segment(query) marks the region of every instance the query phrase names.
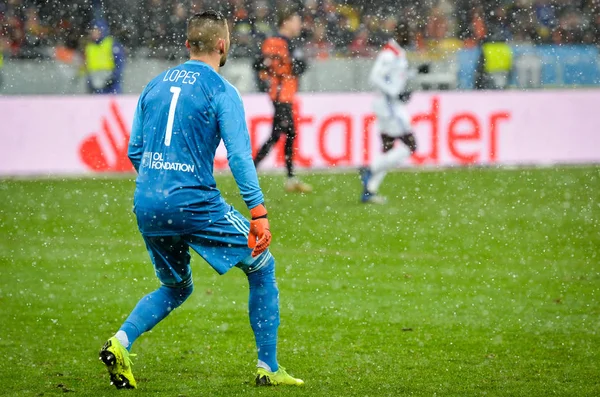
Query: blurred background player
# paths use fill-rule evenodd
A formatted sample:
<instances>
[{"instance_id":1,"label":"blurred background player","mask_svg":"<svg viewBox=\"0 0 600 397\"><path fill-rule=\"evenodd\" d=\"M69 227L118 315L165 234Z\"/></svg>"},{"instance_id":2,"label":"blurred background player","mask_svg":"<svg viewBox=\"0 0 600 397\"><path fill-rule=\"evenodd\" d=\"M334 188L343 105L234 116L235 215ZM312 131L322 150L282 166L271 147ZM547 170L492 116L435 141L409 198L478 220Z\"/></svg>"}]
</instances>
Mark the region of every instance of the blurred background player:
<instances>
[{"instance_id":1,"label":"blurred background player","mask_svg":"<svg viewBox=\"0 0 600 397\"><path fill-rule=\"evenodd\" d=\"M395 31L395 39L390 39L385 45L377 57L370 74L370 82L375 86L378 95L374 103L374 109L381 136L383 154L375 158L369 166L360 169L360 175L363 188L361 199L363 203L385 204L385 198L376 194L388 170L395 167L416 150L416 143L406 105L412 93L406 89L411 74L405 49L409 43L409 31L407 25L399 24ZM396 145L396 141L401 142Z\"/></svg>"},{"instance_id":2,"label":"blurred background player","mask_svg":"<svg viewBox=\"0 0 600 397\"><path fill-rule=\"evenodd\" d=\"M246 272L249 284L249 314L258 352L256 385L302 385L303 381L292 377L277 363L277 332L279 324L279 299L275 276L275 262L268 249L271 237L263 195L252 160L250 142L241 98L237 90L218 74L219 68L225 64L230 43L227 22L219 12L207 11L189 19L186 46L190 51L190 60L159 75L148 84L140 97L135 114L129 145L128 155L137 173L134 207L138 225L161 285L158 289L142 298L116 334L107 341L100 352L100 358L107 367L113 384L118 388L133 388L137 386L131 370L129 351L137 338L154 327L191 295L193 286L189 249L193 249L221 275L235 266ZM215 153L221 139L226 146L230 168L252 217L251 223L224 201L212 176Z\"/></svg>"},{"instance_id":3,"label":"blurred background player","mask_svg":"<svg viewBox=\"0 0 600 397\"><path fill-rule=\"evenodd\" d=\"M89 40L85 47L84 52L85 71L87 76L88 89L90 93L99 94L117 94L122 93L122 78L125 61L125 50L109 32L109 28L107 22L102 18L96 18L93 22L89 34Z\"/></svg>"},{"instance_id":4,"label":"blurred background player","mask_svg":"<svg viewBox=\"0 0 600 397\"><path fill-rule=\"evenodd\" d=\"M307 193L312 191L312 187L295 177L293 160L294 154L294 143L296 136L296 130L293 106L299 82L299 76L303 74L306 68L306 63L303 58L301 50L294 45L293 39L300 36L302 29L302 20L298 10L287 8L278 12L278 35L268 38L263 42L261 50L261 58L258 62L257 67L262 70L262 78L266 83L266 88L273 103L274 111L272 134L259 150L254 159L256 168L278 141L282 133L286 136L285 149L285 160L288 178L285 184L285 190L289 192L296 192Z\"/></svg>"},{"instance_id":5,"label":"blurred background player","mask_svg":"<svg viewBox=\"0 0 600 397\"><path fill-rule=\"evenodd\" d=\"M513 70L513 56L511 47L504 38L491 34L480 44L480 55L478 59L474 80L474 88L480 90L486 90L507 89Z\"/></svg>"}]
</instances>

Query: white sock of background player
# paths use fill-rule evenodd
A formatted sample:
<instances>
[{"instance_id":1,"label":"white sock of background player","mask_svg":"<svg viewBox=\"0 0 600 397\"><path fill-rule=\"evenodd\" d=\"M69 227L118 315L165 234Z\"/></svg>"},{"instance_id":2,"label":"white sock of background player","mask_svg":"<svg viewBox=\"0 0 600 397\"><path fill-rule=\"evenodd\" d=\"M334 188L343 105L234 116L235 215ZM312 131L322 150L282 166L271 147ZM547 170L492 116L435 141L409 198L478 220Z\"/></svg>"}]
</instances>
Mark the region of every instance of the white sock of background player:
<instances>
[{"instance_id":1,"label":"white sock of background player","mask_svg":"<svg viewBox=\"0 0 600 397\"><path fill-rule=\"evenodd\" d=\"M377 157L371 164L370 168L372 175L367 185L367 190L371 193L375 194L378 190L388 170L392 169L402 162L406 158L410 156L411 152L409 148L404 143L398 143L395 147Z\"/></svg>"}]
</instances>

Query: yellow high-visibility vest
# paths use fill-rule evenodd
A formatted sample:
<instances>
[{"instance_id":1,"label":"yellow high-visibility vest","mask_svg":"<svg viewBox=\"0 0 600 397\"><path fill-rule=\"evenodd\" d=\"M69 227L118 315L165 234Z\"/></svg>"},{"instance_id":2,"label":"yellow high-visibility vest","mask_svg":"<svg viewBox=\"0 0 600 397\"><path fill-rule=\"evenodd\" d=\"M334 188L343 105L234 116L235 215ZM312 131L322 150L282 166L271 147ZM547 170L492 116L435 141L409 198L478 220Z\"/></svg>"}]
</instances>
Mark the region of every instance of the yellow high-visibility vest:
<instances>
[{"instance_id":1,"label":"yellow high-visibility vest","mask_svg":"<svg viewBox=\"0 0 600 397\"><path fill-rule=\"evenodd\" d=\"M3 66L3 54L1 50L0 53L0 70Z\"/></svg>"},{"instance_id":2,"label":"yellow high-visibility vest","mask_svg":"<svg viewBox=\"0 0 600 397\"><path fill-rule=\"evenodd\" d=\"M114 39L110 36L106 36L100 43L88 43L85 48L85 59L88 72L92 73L102 71L113 71L115 67L113 48Z\"/></svg>"},{"instance_id":3,"label":"yellow high-visibility vest","mask_svg":"<svg viewBox=\"0 0 600 397\"><path fill-rule=\"evenodd\" d=\"M484 63L484 70L488 73L507 72L511 71L513 58L512 51L509 45L503 42L490 42L482 45L482 49L485 62Z\"/></svg>"}]
</instances>

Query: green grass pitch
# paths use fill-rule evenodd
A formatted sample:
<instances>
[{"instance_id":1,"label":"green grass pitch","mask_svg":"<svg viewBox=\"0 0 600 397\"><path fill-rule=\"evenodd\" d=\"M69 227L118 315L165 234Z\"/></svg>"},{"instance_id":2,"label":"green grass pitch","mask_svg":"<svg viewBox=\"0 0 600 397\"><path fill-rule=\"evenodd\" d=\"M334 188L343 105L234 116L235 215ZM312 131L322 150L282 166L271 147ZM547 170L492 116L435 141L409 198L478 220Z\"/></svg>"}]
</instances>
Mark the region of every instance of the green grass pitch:
<instances>
[{"instance_id":1,"label":"green grass pitch","mask_svg":"<svg viewBox=\"0 0 600 397\"><path fill-rule=\"evenodd\" d=\"M0 179L0 395L90 395L234 396L239 395L414 396L600 396L600 168L594 167L536 169L458 169L430 172L401 172L389 174L381 192L389 198L388 206L362 206L358 201L360 186L356 173L308 175L304 178L315 186L314 195L284 195L281 176L260 176L270 215L281 300L280 363L307 382L303 389L253 387L255 348L247 316L247 281L237 269L219 277L196 255L192 261L196 291L185 304L134 345L134 371L140 390L120 392L110 385L97 354L104 341L115 332L139 298L158 286L131 211L133 180L126 178L20 180ZM218 184L227 200L246 213L231 176L218 176Z\"/></svg>"}]
</instances>

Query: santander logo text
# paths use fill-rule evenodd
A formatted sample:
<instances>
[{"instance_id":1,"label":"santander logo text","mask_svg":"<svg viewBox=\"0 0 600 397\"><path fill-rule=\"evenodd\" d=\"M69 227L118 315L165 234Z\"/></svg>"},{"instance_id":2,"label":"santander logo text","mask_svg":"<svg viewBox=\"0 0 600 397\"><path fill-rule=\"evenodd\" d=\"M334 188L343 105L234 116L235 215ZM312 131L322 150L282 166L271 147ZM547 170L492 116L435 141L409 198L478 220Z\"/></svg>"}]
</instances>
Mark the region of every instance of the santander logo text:
<instances>
[{"instance_id":1,"label":"santander logo text","mask_svg":"<svg viewBox=\"0 0 600 397\"><path fill-rule=\"evenodd\" d=\"M600 113L596 109L600 99L600 91L588 90L550 91L529 92L513 91L491 92L416 92L408 105L418 145L417 152L405 162L405 166L447 166L477 164L518 165L579 164L600 163L599 136ZM0 136L4 151L0 159L0 175L63 175L93 172L134 172L127 157L128 140L138 97L133 95L118 96L52 97L0 97ZM378 127L372 112L373 93L320 93L300 95L296 105L298 132L296 143L296 163L308 169L354 168L367 163L381 152ZM263 94L248 94L243 96L252 148L255 152L270 135L273 109L269 98ZM261 170L283 168L283 149L280 145L261 165ZM225 147L218 147L215 165L218 170L227 167ZM175 170L181 168L176 163L168 164L152 153L153 166ZM565 140L565 131L569 131L569 137Z\"/></svg>"},{"instance_id":2,"label":"santander logo text","mask_svg":"<svg viewBox=\"0 0 600 397\"><path fill-rule=\"evenodd\" d=\"M511 127L511 111L485 108L476 110L441 96L415 95L419 99L409 106L413 127L418 143L418 150L410 159L407 165L447 165L492 164L500 160L501 150L500 139L503 131ZM370 99L363 96L340 102L318 103L321 96L305 97L295 103L297 134L295 145L295 162L298 166L307 168L356 167L367 163L380 152L380 139L374 114L370 111L371 105ZM247 118L253 153L257 151L270 134L272 126L272 115L264 113L265 106L253 106L253 101L245 100L248 109ZM283 137L275 147L265 167L282 167L284 163ZM219 150L215 165L216 169L225 169L227 164L225 151Z\"/></svg>"},{"instance_id":3,"label":"santander logo text","mask_svg":"<svg viewBox=\"0 0 600 397\"><path fill-rule=\"evenodd\" d=\"M432 96L430 107L426 112L412 114L412 124L416 134L419 150L410 158L415 165L428 164L458 164L462 165L480 163L494 163L498 160L499 152L499 141L502 125L510 121L512 115L507 111L489 110L483 113L477 113L467 109L451 112L444 112L440 97Z\"/></svg>"},{"instance_id":4,"label":"santander logo text","mask_svg":"<svg viewBox=\"0 0 600 397\"><path fill-rule=\"evenodd\" d=\"M416 94L409 106L412 122L419 149L408 161L408 165L448 165L491 164L502 161L502 138L508 132L515 135L511 110L495 109L492 101L482 106L473 106L473 101L465 103L454 99L461 96ZM297 137L295 143L295 163L303 168L357 167L367 163L380 153L380 140L375 117L371 111L371 97L367 95L348 96L322 95L304 95L295 104L295 121L297 128ZM130 131L117 102L111 99L108 103L108 113L99 116L100 129L85 138L79 147L79 156L87 169L97 172L132 172L133 168L126 155ZM272 109L266 97L252 95L244 98L253 155L272 131ZM263 169L281 168L284 164L283 137L265 162ZM215 169L227 169L226 151L220 146L215 161ZM134 114L128 115L127 119L132 119Z\"/></svg>"}]
</instances>

